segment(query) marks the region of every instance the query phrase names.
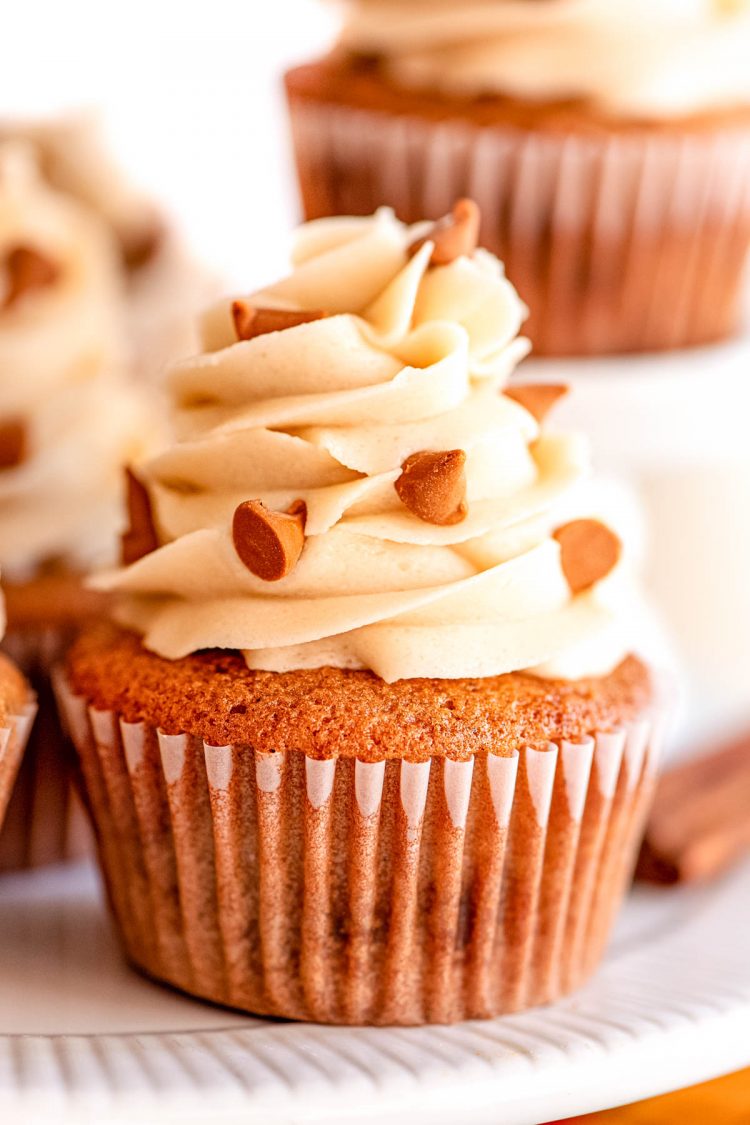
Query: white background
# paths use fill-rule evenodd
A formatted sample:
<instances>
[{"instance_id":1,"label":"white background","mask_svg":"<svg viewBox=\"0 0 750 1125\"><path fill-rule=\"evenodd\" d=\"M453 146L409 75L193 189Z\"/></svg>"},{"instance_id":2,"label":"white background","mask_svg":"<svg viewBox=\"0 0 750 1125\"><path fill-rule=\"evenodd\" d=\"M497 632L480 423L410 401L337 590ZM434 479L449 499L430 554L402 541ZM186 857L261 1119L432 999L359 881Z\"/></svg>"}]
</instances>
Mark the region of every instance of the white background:
<instances>
[{"instance_id":1,"label":"white background","mask_svg":"<svg viewBox=\"0 0 750 1125\"><path fill-rule=\"evenodd\" d=\"M268 281L286 265L289 229L299 220L280 76L288 65L315 57L332 42L337 21L334 7L309 0L130 0L124 4L108 0L0 0L0 116L51 114L91 107L99 108L116 153L139 184L151 190L168 207L198 253L229 282L249 289Z\"/></svg>"}]
</instances>

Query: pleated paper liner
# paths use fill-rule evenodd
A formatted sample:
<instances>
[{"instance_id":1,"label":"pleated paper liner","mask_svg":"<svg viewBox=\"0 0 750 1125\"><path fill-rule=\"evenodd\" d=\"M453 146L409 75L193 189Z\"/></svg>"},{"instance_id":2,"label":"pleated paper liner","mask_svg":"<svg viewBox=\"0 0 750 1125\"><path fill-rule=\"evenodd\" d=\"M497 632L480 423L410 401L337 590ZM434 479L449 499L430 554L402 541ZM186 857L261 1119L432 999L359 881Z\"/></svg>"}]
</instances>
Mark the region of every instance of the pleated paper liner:
<instances>
[{"instance_id":1,"label":"pleated paper liner","mask_svg":"<svg viewBox=\"0 0 750 1125\"><path fill-rule=\"evenodd\" d=\"M70 747L62 729L50 679L51 670L69 640L69 631L58 628L26 630L10 630L3 641L3 648L20 667L32 684L38 700L38 715L27 744L0 833L0 873L27 869L76 859L92 851L91 833L73 781L73 764Z\"/></svg>"},{"instance_id":2,"label":"pleated paper liner","mask_svg":"<svg viewBox=\"0 0 750 1125\"><path fill-rule=\"evenodd\" d=\"M422 763L311 759L300 753L261 753L248 746L208 746L194 736L168 734L91 707L60 678L55 685L78 753L114 917L128 958L150 975L196 995L251 1012L328 1023L406 1025L488 1017L548 1001L578 986L596 967L632 871L665 724L661 708L620 730L537 749L521 747L509 758L484 753L465 763L437 758Z\"/></svg>"},{"instance_id":3,"label":"pleated paper liner","mask_svg":"<svg viewBox=\"0 0 750 1125\"><path fill-rule=\"evenodd\" d=\"M20 765L37 709L36 700L32 696L19 713L11 716L9 725L0 727L0 825L2 824L7 808L16 775Z\"/></svg>"},{"instance_id":4,"label":"pleated paper liner","mask_svg":"<svg viewBox=\"0 0 750 1125\"><path fill-rule=\"evenodd\" d=\"M652 350L685 346L724 338L738 329L743 276L750 240L750 130L674 131L577 135L473 124L459 120L437 121L327 103L295 94L293 72L287 85L296 158L306 217L370 213L387 203L407 222L440 217L463 195L475 198L482 211L481 243L504 260L507 275L531 310L525 329L537 354L566 355Z\"/></svg>"}]
</instances>

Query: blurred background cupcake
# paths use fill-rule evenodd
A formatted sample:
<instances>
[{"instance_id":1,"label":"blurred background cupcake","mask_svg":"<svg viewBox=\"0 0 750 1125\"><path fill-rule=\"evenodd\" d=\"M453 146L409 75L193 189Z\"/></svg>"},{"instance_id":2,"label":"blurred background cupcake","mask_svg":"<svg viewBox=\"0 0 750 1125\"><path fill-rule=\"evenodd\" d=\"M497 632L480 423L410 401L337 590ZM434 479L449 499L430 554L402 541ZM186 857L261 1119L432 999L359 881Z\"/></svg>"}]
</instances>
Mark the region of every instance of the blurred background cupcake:
<instances>
[{"instance_id":1,"label":"blurred background cupcake","mask_svg":"<svg viewBox=\"0 0 750 1125\"><path fill-rule=\"evenodd\" d=\"M575 389L559 415L565 424L591 432L606 486L633 526L641 509L642 576L664 618L665 649L679 662L688 684L680 736L685 744L750 724L750 700L743 673L750 660L750 594L745 576L750 566L750 451L743 428L750 347L746 331L747 254L750 234L750 4L715 0L469 0L348 0L336 48L326 58L288 72L286 84L305 213L368 212L381 201L393 204L404 219L441 215L456 194L470 193L482 206L482 239L499 253L530 310L527 330L535 347L521 374L528 380L571 382Z\"/></svg>"},{"instance_id":2,"label":"blurred background cupcake","mask_svg":"<svg viewBox=\"0 0 750 1125\"><path fill-rule=\"evenodd\" d=\"M197 343L195 321L198 310L219 292L217 278L193 258L168 214L134 186L109 151L95 114L78 112L65 117L0 121L0 140L22 140L33 147L41 173L52 188L68 196L97 216L109 230L116 245L126 316L126 342L133 369L138 376L157 380L167 362L192 351Z\"/></svg>"},{"instance_id":3,"label":"blurred background cupcake","mask_svg":"<svg viewBox=\"0 0 750 1125\"><path fill-rule=\"evenodd\" d=\"M342 34L334 51L323 60L289 71L286 81L304 209L308 218L337 213L365 214L386 202L406 221L443 214L458 195L471 195L482 206L482 242L499 254L530 310L528 329L536 354L579 355L671 348L721 339L737 330L750 226L750 7L740 0L467 0L348 0Z\"/></svg>"},{"instance_id":4,"label":"blurred background cupcake","mask_svg":"<svg viewBox=\"0 0 750 1125\"><path fill-rule=\"evenodd\" d=\"M108 228L94 213L48 186L38 173L33 148L17 143L0 144L0 552L8 609L8 627L3 645L27 673L40 697L40 717L23 764L0 843L0 868L54 860L75 850L69 791L49 683L50 665L77 625L100 609L101 598L84 589L80 581L88 568L113 559L120 525L124 464L138 457L154 439L156 410L146 394L129 386L125 376L125 347L119 252Z\"/></svg>"}]
</instances>

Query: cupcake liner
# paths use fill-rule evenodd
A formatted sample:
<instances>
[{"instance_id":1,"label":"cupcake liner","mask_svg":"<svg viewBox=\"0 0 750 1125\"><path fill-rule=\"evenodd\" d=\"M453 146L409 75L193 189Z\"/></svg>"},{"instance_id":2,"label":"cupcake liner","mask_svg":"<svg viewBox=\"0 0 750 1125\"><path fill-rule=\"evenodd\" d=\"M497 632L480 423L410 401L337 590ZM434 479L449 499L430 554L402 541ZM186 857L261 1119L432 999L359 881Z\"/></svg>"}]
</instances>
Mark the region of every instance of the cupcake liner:
<instances>
[{"instance_id":1,"label":"cupcake liner","mask_svg":"<svg viewBox=\"0 0 750 1125\"><path fill-rule=\"evenodd\" d=\"M493 1016L550 1000L575 987L593 971L634 864L665 726L662 707L613 733L597 733L577 743L520 748L509 758L484 753L471 760L385 761L315 760L300 753L265 753L246 745L213 747L192 736L170 733L88 706L60 674L55 686L78 752L110 901L126 954L142 970L189 993L250 1012L329 1023L406 1025Z\"/></svg>"},{"instance_id":2,"label":"cupcake liner","mask_svg":"<svg viewBox=\"0 0 750 1125\"><path fill-rule=\"evenodd\" d=\"M10 630L3 639L3 648L31 681L38 703L38 718L32 729L15 782L0 835L0 873L27 869L80 858L92 851L91 833L74 785L75 762L60 722L50 678L52 669L69 641L70 630L61 628L49 627L24 631Z\"/></svg>"},{"instance_id":3,"label":"cupcake liner","mask_svg":"<svg viewBox=\"0 0 750 1125\"><path fill-rule=\"evenodd\" d=\"M291 88L289 102L299 178L306 218L340 214L369 214L382 204L392 205L401 219L410 222L445 215L459 196L472 196L482 209L481 243L504 260L507 274L532 312L525 328L539 355L594 354L679 347L723 338L738 328L742 280L750 239L750 130L739 126L690 131L673 129L577 134L474 124L459 120L438 121L344 106L296 96Z\"/></svg>"},{"instance_id":4,"label":"cupcake liner","mask_svg":"<svg viewBox=\"0 0 750 1125\"><path fill-rule=\"evenodd\" d=\"M11 714L9 725L0 726L0 826L3 822L14 782L29 736L37 709L37 703L31 698L18 714Z\"/></svg>"}]
</instances>

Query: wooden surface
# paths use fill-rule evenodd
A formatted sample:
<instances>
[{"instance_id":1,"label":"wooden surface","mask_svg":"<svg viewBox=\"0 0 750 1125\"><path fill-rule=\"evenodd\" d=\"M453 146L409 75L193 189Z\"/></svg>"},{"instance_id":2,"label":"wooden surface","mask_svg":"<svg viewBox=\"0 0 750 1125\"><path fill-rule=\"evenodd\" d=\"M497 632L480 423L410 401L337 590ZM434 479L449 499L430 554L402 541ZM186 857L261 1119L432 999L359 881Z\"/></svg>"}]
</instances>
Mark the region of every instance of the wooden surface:
<instances>
[{"instance_id":1,"label":"wooden surface","mask_svg":"<svg viewBox=\"0 0 750 1125\"><path fill-rule=\"evenodd\" d=\"M569 1119L566 1125L747 1125L750 1120L750 1069L674 1093L621 1108Z\"/></svg>"}]
</instances>

